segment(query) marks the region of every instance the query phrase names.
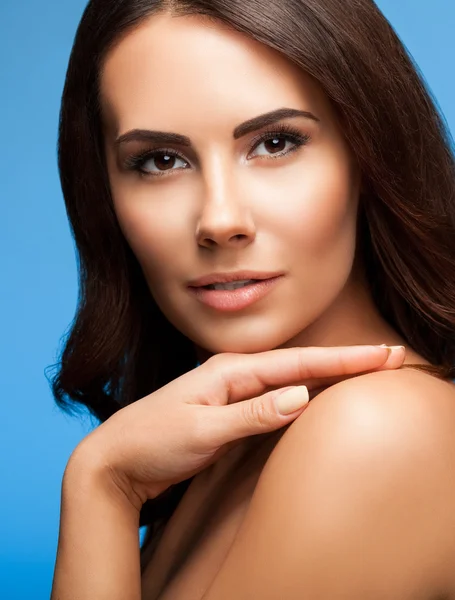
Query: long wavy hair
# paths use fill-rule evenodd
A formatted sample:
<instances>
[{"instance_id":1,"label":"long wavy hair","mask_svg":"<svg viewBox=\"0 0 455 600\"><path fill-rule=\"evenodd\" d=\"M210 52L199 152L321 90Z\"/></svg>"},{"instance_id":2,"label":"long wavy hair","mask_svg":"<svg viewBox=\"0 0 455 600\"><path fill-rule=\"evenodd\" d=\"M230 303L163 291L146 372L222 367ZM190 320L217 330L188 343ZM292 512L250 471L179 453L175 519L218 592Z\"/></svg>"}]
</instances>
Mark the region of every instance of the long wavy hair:
<instances>
[{"instance_id":1,"label":"long wavy hair","mask_svg":"<svg viewBox=\"0 0 455 600\"><path fill-rule=\"evenodd\" d=\"M79 294L77 310L50 384L59 407L71 413L85 407L101 422L123 407L152 392L198 365L193 343L169 323L154 302L137 261L120 230L113 207L104 156L99 97L99 73L108 50L147 17L165 11L177 16L198 15L226 24L281 53L319 83L331 101L349 145L361 168L365 190L359 206L357 246L378 311L411 346L432 364L421 368L441 378L455 377L455 159L449 130L417 67L373 0L130 0L90 0L77 31L68 66L60 113L58 160L62 189L78 256ZM153 548L192 478L175 485L143 506L139 523L150 527L143 547Z\"/></svg>"}]
</instances>

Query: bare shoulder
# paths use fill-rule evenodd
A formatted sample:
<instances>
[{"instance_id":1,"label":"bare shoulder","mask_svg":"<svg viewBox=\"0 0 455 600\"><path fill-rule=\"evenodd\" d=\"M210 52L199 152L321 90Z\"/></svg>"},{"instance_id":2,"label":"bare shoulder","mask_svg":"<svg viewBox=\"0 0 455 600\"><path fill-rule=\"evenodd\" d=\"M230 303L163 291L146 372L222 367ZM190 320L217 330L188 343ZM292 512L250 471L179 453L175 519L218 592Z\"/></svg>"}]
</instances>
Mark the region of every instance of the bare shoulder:
<instances>
[{"instance_id":1,"label":"bare shoulder","mask_svg":"<svg viewBox=\"0 0 455 600\"><path fill-rule=\"evenodd\" d=\"M444 440L455 449L455 383L437 378L413 368L403 368L398 370L376 372L354 377L332 386L313 399L304 414L308 425L312 409L315 416L330 420L330 415L337 418L342 417L343 421L370 416L375 418L364 423L364 427L372 434L376 427L393 426L397 432L402 428L414 439L415 434L422 443L426 434L431 437L436 434L440 441Z\"/></svg>"},{"instance_id":2,"label":"bare shoulder","mask_svg":"<svg viewBox=\"0 0 455 600\"><path fill-rule=\"evenodd\" d=\"M291 454L310 457L316 470L326 475L326 482L318 490L320 495L328 494L337 495L337 501L358 506L357 517L370 523L369 531L375 531L372 524L373 514L382 525L377 533L388 537L388 550L396 552L397 564L404 582L407 568L412 580L413 566L419 564L423 582L435 581L434 591L440 583L442 590L455 598L455 433L455 384L411 368L371 373L346 380L329 388L312 400L305 411L291 426L282 439L275 458L283 463ZM328 517L322 510L320 518ZM269 464L271 471L279 472Z\"/></svg>"},{"instance_id":3,"label":"bare shoulder","mask_svg":"<svg viewBox=\"0 0 455 600\"><path fill-rule=\"evenodd\" d=\"M311 400L304 412L289 426L272 451L262 471L248 510L231 550L204 600L259 597L266 599L281 597L284 589L289 600L305 597L338 598L384 598L408 600L442 597L455 598L455 451L455 386L409 367L398 371L376 372L355 377L332 386Z\"/></svg>"},{"instance_id":4,"label":"bare shoulder","mask_svg":"<svg viewBox=\"0 0 455 600\"><path fill-rule=\"evenodd\" d=\"M325 448L333 442L347 454L351 448L354 453L362 451L363 455L373 454L379 450L385 458L388 454L391 460L398 459L400 455L398 451L421 454L429 460L438 461L449 470L445 481L453 483L455 496L455 383L442 380L412 368L403 368L398 370L376 372L354 377L332 386L313 398L301 416L293 422L277 445L290 444L295 435L299 444L310 443L316 449L321 435L325 440L321 445Z\"/></svg>"},{"instance_id":5,"label":"bare shoulder","mask_svg":"<svg viewBox=\"0 0 455 600\"><path fill-rule=\"evenodd\" d=\"M247 512L228 555L204 600L260 597L265 599L281 597L285 588L287 600L302 598L385 598L406 600L455 597L455 385L410 368L378 372L355 377L332 386L311 400L304 412L290 425L271 452L261 473Z\"/></svg>"},{"instance_id":6,"label":"bare shoulder","mask_svg":"<svg viewBox=\"0 0 455 600\"><path fill-rule=\"evenodd\" d=\"M384 386L389 391L395 390L399 393L400 397L412 399L413 398L420 398L437 393L438 398L455 406L455 383L451 381L445 380L432 376L428 373L406 366L396 370L379 371L354 377L329 388L327 391L338 389L349 389L350 393L360 390L374 393L379 385Z\"/></svg>"},{"instance_id":7,"label":"bare shoulder","mask_svg":"<svg viewBox=\"0 0 455 600\"><path fill-rule=\"evenodd\" d=\"M415 465L415 476L420 479L432 476L423 469L425 465L435 477L437 473L440 478L438 485L455 503L455 383L442 380L412 368L403 368L395 371L383 371L357 376L330 387L312 400L305 411L291 426L282 439L282 444L291 443L291 437L296 436L301 444L303 439L312 441L315 449L319 446L315 440L324 435L324 448L333 443L348 457L351 451L353 456L364 456L366 468L370 459L381 458L384 464L389 461L388 468L395 467L399 470L401 458L403 468L410 470Z\"/></svg>"}]
</instances>

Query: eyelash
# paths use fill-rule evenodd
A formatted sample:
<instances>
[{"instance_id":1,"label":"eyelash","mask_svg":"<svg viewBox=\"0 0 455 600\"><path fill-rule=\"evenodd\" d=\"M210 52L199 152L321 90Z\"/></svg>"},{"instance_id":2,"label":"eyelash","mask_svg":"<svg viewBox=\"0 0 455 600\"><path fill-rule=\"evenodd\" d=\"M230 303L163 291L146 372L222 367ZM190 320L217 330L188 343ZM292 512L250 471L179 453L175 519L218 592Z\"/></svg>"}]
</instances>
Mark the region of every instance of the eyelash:
<instances>
[{"instance_id":1,"label":"eyelash","mask_svg":"<svg viewBox=\"0 0 455 600\"><path fill-rule=\"evenodd\" d=\"M311 140L311 136L307 134L303 134L298 130L291 126L286 124L279 124L263 132L252 140L252 148L250 152L256 149L261 143L270 139L278 138L293 142L294 146L290 149L267 157L263 156L259 158L273 159L282 158L304 146ZM167 176L176 171L185 170L187 167L167 170L169 171L156 172L144 171L143 167L146 162L160 155L164 155L178 158L187 163L188 162L181 154L174 150L169 148L159 148L145 151L138 154L126 157L124 164L125 168L130 171L137 171L142 176L148 178Z\"/></svg>"}]
</instances>

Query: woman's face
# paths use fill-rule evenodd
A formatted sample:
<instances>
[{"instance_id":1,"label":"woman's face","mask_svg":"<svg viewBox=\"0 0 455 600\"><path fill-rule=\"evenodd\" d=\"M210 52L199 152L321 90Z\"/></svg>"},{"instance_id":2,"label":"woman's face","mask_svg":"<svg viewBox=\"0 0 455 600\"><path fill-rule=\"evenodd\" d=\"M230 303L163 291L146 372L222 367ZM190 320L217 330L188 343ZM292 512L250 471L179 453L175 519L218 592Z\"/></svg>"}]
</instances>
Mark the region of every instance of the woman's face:
<instances>
[{"instance_id":1,"label":"woman's face","mask_svg":"<svg viewBox=\"0 0 455 600\"><path fill-rule=\"evenodd\" d=\"M171 17L165 14L152 17L124 38L107 56L101 78L107 162L115 210L123 232L140 264L152 294L165 316L200 348L213 352L258 352L291 345L315 322L323 322L349 288L355 249L355 236L360 177L329 101L318 85L279 53L225 26L212 24L200 17ZM223 311L202 303L188 288L189 282L208 274L245 270L264 271L283 274L266 296L237 311ZM240 125L261 115L284 108L311 114L284 117L272 125L237 130ZM137 136L133 130L169 132L189 139L163 143L143 133ZM272 134L281 126L291 127L293 133ZM264 140L258 141L259 135L269 131Z\"/></svg>"}]
</instances>

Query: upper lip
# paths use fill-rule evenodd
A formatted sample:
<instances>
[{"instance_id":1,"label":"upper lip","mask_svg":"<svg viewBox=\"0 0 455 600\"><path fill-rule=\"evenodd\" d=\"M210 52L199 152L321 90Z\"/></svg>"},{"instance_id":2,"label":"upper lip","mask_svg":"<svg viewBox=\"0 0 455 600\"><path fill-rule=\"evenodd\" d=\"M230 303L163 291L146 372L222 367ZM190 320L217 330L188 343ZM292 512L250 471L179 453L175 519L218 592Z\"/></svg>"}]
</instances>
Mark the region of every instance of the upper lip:
<instances>
[{"instance_id":1,"label":"upper lip","mask_svg":"<svg viewBox=\"0 0 455 600\"><path fill-rule=\"evenodd\" d=\"M276 273L252 271L239 271L237 272L213 273L191 281L188 283L189 287L199 287L219 283L226 283L236 281L253 279L260 280L268 279L282 275L282 273Z\"/></svg>"}]
</instances>

